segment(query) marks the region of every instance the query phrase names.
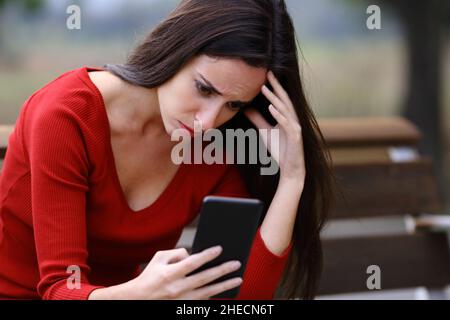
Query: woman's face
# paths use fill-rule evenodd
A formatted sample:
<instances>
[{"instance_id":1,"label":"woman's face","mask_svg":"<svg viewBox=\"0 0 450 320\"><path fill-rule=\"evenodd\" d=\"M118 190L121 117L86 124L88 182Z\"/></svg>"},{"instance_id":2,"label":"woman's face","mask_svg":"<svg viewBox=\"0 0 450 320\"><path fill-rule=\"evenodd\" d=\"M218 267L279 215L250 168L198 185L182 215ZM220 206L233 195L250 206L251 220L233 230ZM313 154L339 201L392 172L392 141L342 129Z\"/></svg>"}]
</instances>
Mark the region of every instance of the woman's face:
<instances>
[{"instance_id":1,"label":"woman's face","mask_svg":"<svg viewBox=\"0 0 450 320\"><path fill-rule=\"evenodd\" d=\"M167 133L171 135L174 130L182 127L181 123L193 129L195 120L201 123L203 131L218 127L229 120L238 113L239 109L257 96L266 80L268 69L252 67L241 60L221 58L213 58L205 55L201 55L194 58L189 62L171 79L156 89L162 118Z\"/></svg>"}]
</instances>

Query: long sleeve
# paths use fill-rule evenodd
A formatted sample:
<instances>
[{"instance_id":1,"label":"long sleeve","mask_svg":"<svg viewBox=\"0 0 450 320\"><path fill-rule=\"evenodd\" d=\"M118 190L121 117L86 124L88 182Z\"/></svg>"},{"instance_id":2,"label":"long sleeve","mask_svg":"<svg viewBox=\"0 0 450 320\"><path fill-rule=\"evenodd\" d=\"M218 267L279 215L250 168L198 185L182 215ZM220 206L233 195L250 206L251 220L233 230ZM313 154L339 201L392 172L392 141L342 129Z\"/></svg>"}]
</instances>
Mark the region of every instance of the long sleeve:
<instances>
[{"instance_id":1,"label":"long sleeve","mask_svg":"<svg viewBox=\"0 0 450 320\"><path fill-rule=\"evenodd\" d=\"M273 299L275 293L282 276L288 258L294 242L291 242L287 249L279 256L274 254L268 249L261 236L260 226L256 233L252 246L248 262L247 263L239 293L236 299L239 300L245 299L252 300L268 300ZM214 192L215 195L243 197L249 197L249 193L239 172L236 166L229 166L226 174L223 180Z\"/></svg>"},{"instance_id":2,"label":"long sleeve","mask_svg":"<svg viewBox=\"0 0 450 320\"><path fill-rule=\"evenodd\" d=\"M273 298L284 270L286 262L293 245L292 241L287 249L280 256L276 255L269 250L261 237L260 228L258 228L252 247L248 263L244 275L244 280L241 286L239 294L237 298L239 300L247 299L250 300L269 300Z\"/></svg>"},{"instance_id":3,"label":"long sleeve","mask_svg":"<svg viewBox=\"0 0 450 320\"><path fill-rule=\"evenodd\" d=\"M92 290L102 287L89 284L86 276L90 271L87 260L86 194L88 187L89 164L83 140L83 134L77 122L77 117L67 108L46 108L34 115L30 128L31 136L28 148L30 162L32 209L34 233L40 278L37 290L42 299L87 299ZM70 271L69 266L78 266L80 271L80 288L72 288L67 285L69 277L77 274Z\"/></svg>"}]
</instances>

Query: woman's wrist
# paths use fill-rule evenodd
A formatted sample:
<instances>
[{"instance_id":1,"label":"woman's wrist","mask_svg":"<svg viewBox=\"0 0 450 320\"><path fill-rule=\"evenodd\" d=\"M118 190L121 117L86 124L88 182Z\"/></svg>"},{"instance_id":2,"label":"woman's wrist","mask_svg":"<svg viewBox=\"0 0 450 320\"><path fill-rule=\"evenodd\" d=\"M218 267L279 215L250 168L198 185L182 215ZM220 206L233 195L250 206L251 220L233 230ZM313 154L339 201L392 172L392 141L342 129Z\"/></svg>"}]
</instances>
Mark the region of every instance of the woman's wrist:
<instances>
[{"instance_id":1,"label":"woman's wrist","mask_svg":"<svg viewBox=\"0 0 450 320\"><path fill-rule=\"evenodd\" d=\"M93 290L88 297L88 300L135 300L140 298L135 294L139 293L139 290L133 290L134 286L134 279L127 282L121 284L108 287L100 288Z\"/></svg>"},{"instance_id":2,"label":"woman's wrist","mask_svg":"<svg viewBox=\"0 0 450 320\"><path fill-rule=\"evenodd\" d=\"M279 184L278 183L279 188L280 186L284 187L285 186L289 188L293 188L292 191L297 191L301 194L303 190L305 181L304 177L300 176L293 175L289 176L284 175L280 175Z\"/></svg>"}]
</instances>

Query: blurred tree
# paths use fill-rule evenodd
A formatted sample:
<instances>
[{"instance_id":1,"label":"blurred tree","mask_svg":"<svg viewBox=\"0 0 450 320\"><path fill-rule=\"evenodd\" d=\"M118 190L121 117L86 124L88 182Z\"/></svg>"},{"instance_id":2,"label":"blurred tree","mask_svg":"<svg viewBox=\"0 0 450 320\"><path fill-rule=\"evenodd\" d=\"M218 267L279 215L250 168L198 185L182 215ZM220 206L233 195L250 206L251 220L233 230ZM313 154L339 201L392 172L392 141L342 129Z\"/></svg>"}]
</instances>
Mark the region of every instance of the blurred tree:
<instances>
[{"instance_id":1,"label":"blurred tree","mask_svg":"<svg viewBox=\"0 0 450 320\"><path fill-rule=\"evenodd\" d=\"M29 13L36 13L39 9L43 7L44 0L0 0L0 59L8 60L8 54L7 49L5 45L4 35L3 34L4 30L6 30L4 15L4 10L7 4L15 5L23 7L24 10Z\"/></svg>"},{"instance_id":2,"label":"blurred tree","mask_svg":"<svg viewBox=\"0 0 450 320\"><path fill-rule=\"evenodd\" d=\"M39 9L42 5L43 1L41 0L0 0L0 9L4 7L5 4L9 2L14 2L12 3L23 5L27 10L31 11L35 11Z\"/></svg>"},{"instance_id":3,"label":"blurred tree","mask_svg":"<svg viewBox=\"0 0 450 320\"><path fill-rule=\"evenodd\" d=\"M382 13L385 8L390 9L398 16L406 38L408 61L407 90L402 111L403 115L414 123L421 130L423 137L419 148L422 153L432 156L442 198L450 206L450 197L447 186L446 171L444 165L444 121L442 103L443 75L444 31L445 27L450 25L450 0L365 0L365 5L376 4L380 6Z\"/></svg>"},{"instance_id":4,"label":"blurred tree","mask_svg":"<svg viewBox=\"0 0 450 320\"><path fill-rule=\"evenodd\" d=\"M420 150L425 154L431 155L435 162L436 172L443 198L448 202L449 195L445 176L444 129L444 111L442 106L443 88L443 77L444 29L450 20L450 1L443 0L412 1L408 0L382 0L383 4L392 6L398 15L403 26L408 48L408 76L407 95L404 100L403 115L417 125L424 135Z\"/></svg>"}]
</instances>

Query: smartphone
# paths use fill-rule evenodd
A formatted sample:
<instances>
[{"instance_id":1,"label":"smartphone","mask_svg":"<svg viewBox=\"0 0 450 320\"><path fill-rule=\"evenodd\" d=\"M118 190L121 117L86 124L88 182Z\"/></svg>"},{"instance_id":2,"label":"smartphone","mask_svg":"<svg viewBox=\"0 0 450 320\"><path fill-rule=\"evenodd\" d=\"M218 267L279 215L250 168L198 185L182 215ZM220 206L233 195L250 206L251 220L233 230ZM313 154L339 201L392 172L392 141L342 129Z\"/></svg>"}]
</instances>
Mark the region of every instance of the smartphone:
<instances>
[{"instance_id":1,"label":"smartphone","mask_svg":"<svg viewBox=\"0 0 450 320\"><path fill-rule=\"evenodd\" d=\"M192 254L200 252L208 248L218 245L222 246L223 250L220 256L192 272L191 275L232 260L239 260L241 263L241 268L223 276L208 284L208 285L220 282L237 277L243 277L250 252L259 224L263 209L263 204L259 199L216 196L206 196L203 201L198 224L192 247ZM221 293L212 298L234 298L238 295L240 286Z\"/></svg>"}]
</instances>

